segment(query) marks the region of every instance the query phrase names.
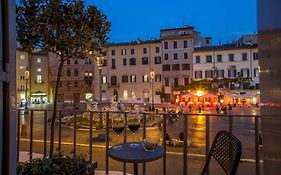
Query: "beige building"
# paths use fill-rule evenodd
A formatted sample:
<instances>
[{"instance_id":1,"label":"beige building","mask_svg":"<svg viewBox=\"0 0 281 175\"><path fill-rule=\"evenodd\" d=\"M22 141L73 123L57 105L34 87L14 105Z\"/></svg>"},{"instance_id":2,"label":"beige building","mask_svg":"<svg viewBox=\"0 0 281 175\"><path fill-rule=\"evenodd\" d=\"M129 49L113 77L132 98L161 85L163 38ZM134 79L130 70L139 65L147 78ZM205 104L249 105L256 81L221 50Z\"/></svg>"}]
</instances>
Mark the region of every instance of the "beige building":
<instances>
[{"instance_id":1,"label":"beige building","mask_svg":"<svg viewBox=\"0 0 281 175\"><path fill-rule=\"evenodd\" d=\"M192 54L195 47L206 46L211 45L211 38L201 38L199 33L194 30L194 27L187 26L187 27L167 29L160 30L161 36L162 51L163 63L163 79L165 87L165 93L172 96L172 90L179 86L183 86L187 85L191 82L192 74Z\"/></svg>"},{"instance_id":2,"label":"beige building","mask_svg":"<svg viewBox=\"0 0 281 175\"><path fill-rule=\"evenodd\" d=\"M44 104L48 103L49 99L48 97L49 93L48 88L49 90L48 81L48 57L45 53L39 52L34 53L31 57L25 52L17 49L16 56L16 78L17 104L22 107L26 101L31 104Z\"/></svg>"},{"instance_id":3,"label":"beige building","mask_svg":"<svg viewBox=\"0 0 281 175\"><path fill-rule=\"evenodd\" d=\"M246 79L253 80L250 82L244 83L241 88L246 89L259 89L259 69L258 52L257 45L253 44L233 43L219 46L215 46L196 48L193 53L193 79L196 81L204 79L208 79L210 80L214 78L222 79L227 78L233 79L238 78L246 80ZM230 84L231 88L235 88L236 84Z\"/></svg>"},{"instance_id":4,"label":"beige building","mask_svg":"<svg viewBox=\"0 0 281 175\"><path fill-rule=\"evenodd\" d=\"M92 100L94 91L93 79L94 75L94 69L93 62L91 58L87 58L83 60L69 60L64 63L64 65L60 83L59 82L58 102L60 103L64 102L66 104L72 104L70 105L81 103ZM49 67L50 75L49 73L50 91L51 100L49 101L53 102L55 88L57 77L59 62L58 56L49 54Z\"/></svg>"},{"instance_id":5,"label":"beige building","mask_svg":"<svg viewBox=\"0 0 281 175\"><path fill-rule=\"evenodd\" d=\"M158 40L151 40L147 41L139 41L124 43L111 44L108 49L107 54L107 63L106 72L102 72L105 74L102 78L103 84L108 86L103 86L102 93L103 91L103 97L109 99L113 99L127 103L160 103L160 92L162 89L162 51L161 42Z\"/></svg>"}]
</instances>

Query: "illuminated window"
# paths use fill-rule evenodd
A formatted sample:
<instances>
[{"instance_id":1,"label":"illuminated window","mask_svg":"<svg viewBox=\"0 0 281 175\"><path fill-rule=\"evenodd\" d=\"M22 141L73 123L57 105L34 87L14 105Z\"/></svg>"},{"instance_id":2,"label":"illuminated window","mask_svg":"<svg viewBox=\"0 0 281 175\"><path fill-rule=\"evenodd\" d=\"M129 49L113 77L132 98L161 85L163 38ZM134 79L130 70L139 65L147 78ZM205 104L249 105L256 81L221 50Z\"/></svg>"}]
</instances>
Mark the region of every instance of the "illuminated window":
<instances>
[{"instance_id":1,"label":"illuminated window","mask_svg":"<svg viewBox=\"0 0 281 175\"><path fill-rule=\"evenodd\" d=\"M36 82L38 83L42 83L42 75L37 75L36 78Z\"/></svg>"},{"instance_id":2,"label":"illuminated window","mask_svg":"<svg viewBox=\"0 0 281 175\"><path fill-rule=\"evenodd\" d=\"M102 82L102 84L106 84L107 82L107 77L105 76L103 76L101 80Z\"/></svg>"},{"instance_id":3,"label":"illuminated window","mask_svg":"<svg viewBox=\"0 0 281 175\"><path fill-rule=\"evenodd\" d=\"M136 82L136 75L131 75L130 78L130 82Z\"/></svg>"},{"instance_id":4,"label":"illuminated window","mask_svg":"<svg viewBox=\"0 0 281 175\"><path fill-rule=\"evenodd\" d=\"M124 90L123 95L124 100L127 100L128 98L128 91L126 90Z\"/></svg>"},{"instance_id":5,"label":"illuminated window","mask_svg":"<svg viewBox=\"0 0 281 175\"><path fill-rule=\"evenodd\" d=\"M132 99L136 99L136 94L135 90L132 90L131 94L132 98Z\"/></svg>"},{"instance_id":6,"label":"illuminated window","mask_svg":"<svg viewBox=\"0 0 281 175\"><path fill-rule=\"evenodd\" d=\"M41 68L39 68L38 67L37 72L41 72Z\"/></svg>"},{"instance_id":7,"label":"illuminated window","mask_svg":"<svg viewBox=\"0 0 281 175\"><path fill-rule=\"evenodd\" d=\"M41 58L37 58L37 63L41 63L42 59L41 61Z\"/></svg>"},{"instance_id":8,"label":"illuminated window","mask_svg":"<svg viewBox=\"0 0 281 175\"><path fill-rule=\"evenodd\" d=\"M25 55L20 55L20 59L22 60L25 60Z\"/></svg>"},{"instance_id":9,"label":"illuminated window","mask_svg":"<svg viewBox=\"0 0 281 175\"><path fill-rule=\"evenodd\" d=\"M143 75L143 82L149 82L148 75Z\"/></svg>"},{"instance_id":10,"label":"illuminated window","mask_svg":"<svg viewBox=\"0 0 281 175\"><path fill-rule=\"evenodd\" d=\"M21 70L25 70L27 68L24 66L20 66L20 67Z\"/></svg>"}]
</instances>

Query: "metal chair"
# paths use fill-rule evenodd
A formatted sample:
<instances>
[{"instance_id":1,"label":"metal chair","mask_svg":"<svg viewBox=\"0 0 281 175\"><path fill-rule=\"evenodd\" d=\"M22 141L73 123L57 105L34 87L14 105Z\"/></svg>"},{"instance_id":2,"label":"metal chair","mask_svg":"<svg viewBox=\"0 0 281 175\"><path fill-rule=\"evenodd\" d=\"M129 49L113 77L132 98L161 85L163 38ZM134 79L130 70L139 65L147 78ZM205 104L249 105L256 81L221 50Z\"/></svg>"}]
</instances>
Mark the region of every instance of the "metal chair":
<instances>
[{"instance_id":1,"label":"metal chair","mask_svg":"<svg viewBox=\"0 0 281 175\"><path fill-rule=\"evenodd\" d=\"M223 130L216 135L210 151L208 155L207 160L204 167L202 172L201 175L205 174L208 168L210 161L212 157L216 160L223 169L226 174L227 175L235 175L236 172L240 161L242 150L242 146L240 141L234 136L227 131Z\"/></svg>"}]
</instances>

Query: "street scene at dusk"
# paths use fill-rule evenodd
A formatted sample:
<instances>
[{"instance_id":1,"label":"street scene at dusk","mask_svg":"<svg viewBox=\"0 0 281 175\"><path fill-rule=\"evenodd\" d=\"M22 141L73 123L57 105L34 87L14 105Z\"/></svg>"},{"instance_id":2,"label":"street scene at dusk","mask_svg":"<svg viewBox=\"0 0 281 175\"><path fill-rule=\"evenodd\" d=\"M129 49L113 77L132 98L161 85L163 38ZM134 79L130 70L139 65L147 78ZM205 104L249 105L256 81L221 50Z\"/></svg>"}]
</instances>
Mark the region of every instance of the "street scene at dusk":
<instances>
[{"instance_id":1,"label":"street scene at dusk","mask_svg":"<svg viewBox=\"0 0 281 175\"><path fill-rule=\"evenodd\" d=\"M164 0L143 1L115 0L96 1L84 0L2 0L0 4L0 79L2 83L0 89L0 175L179 175L243 175L247 174L264 175L278 175L281 159L281 131L280 127L281 101L280 61L281 31L281 3L277 0L239 0L231 2L220 0L207 1L183 0L168 1Z\"/></svg>"}]
</instances>

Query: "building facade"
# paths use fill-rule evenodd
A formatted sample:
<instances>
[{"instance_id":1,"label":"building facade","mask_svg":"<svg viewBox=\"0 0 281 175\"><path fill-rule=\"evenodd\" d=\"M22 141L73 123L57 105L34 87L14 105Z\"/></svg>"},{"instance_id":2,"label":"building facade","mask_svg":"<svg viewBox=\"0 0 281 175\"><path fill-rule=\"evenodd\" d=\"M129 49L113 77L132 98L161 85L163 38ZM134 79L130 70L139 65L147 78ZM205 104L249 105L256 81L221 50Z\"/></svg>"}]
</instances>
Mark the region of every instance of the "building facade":
<instances>
[{"instance_id":1,"label":"building facade","mask_svg":"<svg viewBox=\"0 0 281 175\"><path fill-rule=\"evenodd\" d=\"M46 53L38 52L33 53L31 57L28 53L17 49L16 56L16 84L17 104L22 107L25 106L25 103L32 104L47 104L49 100L49 95L48 74L48 63L49 65L48 56Z\"/></svg>"},{"instance_id":2,"label":"building facade","mask_svg":"<svg viewBox=\"0 0 281 175\"><path fill-rule=\"evenodd\" d=\"M193 27L187 27L168 29L164 29L160 30L161 38L161 46L163 51L162 55L163 59L163 79L165 88L165 92L168 96L172 94L173 89L179 86L183 86L187 85L191 82L192 76L192 55L194 47L207 46L211 45L211 38L201 38L200 33L195 31Z\"/></svg>"},{"instance_id":3,"label":"building facade","mask_svg":"<svg viewBox=\"0 0 281 175\"><path fill-rule=\"evenodd\" d=\"M162 53L161 42L158 40L150 40L148 41L138 41L127 43L123 43L111 44L108 49L107 54L107 66L106 75L103 75L102 79L102 83L107 85L108 90L103 89L103 91L106 95L108 99L112 99L124 102L135 103L160 103L160 95L162 88Z\"/></svg>"},{"instance_id":4,"label":"building facade","mask_svg":"<svg viewBox=\"0 0 281 175\"><path fill-rule=\"evenodd\" d=\"M245 80L245 83L242 84L240 88L245 89L259 89L259 73L258 50L256 44L249 44L236 43L232 44L228 44L219 46L215 46L196 48L193 53L193 80L196 81L204 79L211 80L215 78L219 79L223 79L227 78L230 79L234 79ZM235 84L230 84L231 88L235 88Z\"/></svg>"},{"instance_id":5,"label":"building facade","mask_svg":"<svg viewBox=\"0 0 281 175\"><path fill-rule=\"evenodd\" d=\"M59 85L58 98L58 103L62 103L74 105L74 104L83 103L87 101L91 101L93 97L94 91L94 86L93 82L94 72L93 60L89 57L90 58L81 59L69 60L64 63L62 74ZM49 54L49 78L50 88L49 90L51 99L49 100L53 103L54 94L57 78L58 69L59 65L59 58L55 55Z\"/></svg>"}]
</instances>

